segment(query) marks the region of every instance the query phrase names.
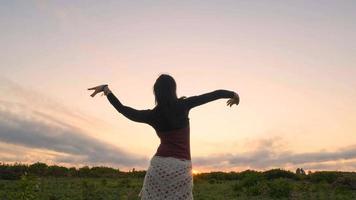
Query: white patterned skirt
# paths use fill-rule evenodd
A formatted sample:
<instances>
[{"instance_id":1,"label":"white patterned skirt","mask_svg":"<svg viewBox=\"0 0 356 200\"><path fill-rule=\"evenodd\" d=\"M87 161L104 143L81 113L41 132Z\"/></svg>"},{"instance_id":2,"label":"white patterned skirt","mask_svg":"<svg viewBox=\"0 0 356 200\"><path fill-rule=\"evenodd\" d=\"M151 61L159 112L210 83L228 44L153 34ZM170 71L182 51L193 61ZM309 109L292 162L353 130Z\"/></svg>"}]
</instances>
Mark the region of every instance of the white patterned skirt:
<instances>
[{"instance_id":1,"label":"white patterned skirt","mask_svg":"<svg viewBox=\"0 0 356 200\"><path fill-rule=\"evenodd\" d=\"M170 157L153 156L150 162L150 165L148 169L144 179L143 186L139 195L141 198L141 200L193 200L193 196L192 192L193 188L192 163L191 160L186 160Z\"/></svg>"}]
</instances>

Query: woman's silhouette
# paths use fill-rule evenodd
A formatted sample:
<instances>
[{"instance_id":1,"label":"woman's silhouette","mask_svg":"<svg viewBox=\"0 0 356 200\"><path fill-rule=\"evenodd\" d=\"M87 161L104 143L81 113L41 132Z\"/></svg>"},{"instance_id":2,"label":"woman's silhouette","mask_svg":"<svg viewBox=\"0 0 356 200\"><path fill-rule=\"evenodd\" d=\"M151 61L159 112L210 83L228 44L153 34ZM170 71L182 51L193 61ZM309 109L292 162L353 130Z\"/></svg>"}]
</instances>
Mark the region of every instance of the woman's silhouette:
<instances>
[{"instance_id":1,"label":"woman's silhouette","mask_svg":"<svg viewBox=\"0 0 356 200\"><path fill-rule=\"evenodd\" d=\"M88 89L95 92L90 96L94 97L97 93L104 92L110 102L116 109L119 112L129 119L137 122L146 123L152 126L155 130L161 142L155 154L150 161L150 165L145 176L143 186L139 195L143 200L150 199L158 200L163 199L193 199L192 191L193 187L192 167L190 149L190 141L189 120L188 116L190 109L208 102L222 98L230 98L226 104L231 107L234 104L239 105L239 97L236 92L225 90L218 90L197 96L177 98L176 89L176 82L170 75L162 74L157 79L154 85L154 92L156 105L153 109L141 110L137 110L122 104L110 90L107 85L102 85Z\"/></svg>"}]
</instances>

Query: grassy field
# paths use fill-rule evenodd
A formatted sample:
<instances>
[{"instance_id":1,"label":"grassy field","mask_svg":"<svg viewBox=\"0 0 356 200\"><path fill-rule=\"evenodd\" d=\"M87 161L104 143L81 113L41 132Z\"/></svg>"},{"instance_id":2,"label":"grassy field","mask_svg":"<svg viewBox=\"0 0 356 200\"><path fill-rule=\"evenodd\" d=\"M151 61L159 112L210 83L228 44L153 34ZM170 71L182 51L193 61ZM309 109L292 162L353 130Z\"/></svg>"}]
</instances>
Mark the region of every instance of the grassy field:
<instances>
[{"instance_id":1,"label":"grassy field","mask_svg":"<svg viewBox=\"0 0 356 200\"><path fill-rule=\"evenodd\" d=\"M228 179L221 174L212 174L198 175L194 177L194 189L193 191L195 200L220 200L247 199L251 200L270 199L300 199L302 200L315 199L329 200L356 199L355 181L354 174L346 176L330 176L330 174L324 174L311 178L306 177L297 179L283 175L271 176L269 177L262 173L252 172L248 172L235 178L230 176ZM0 180L0 200L30 200L34 199L43 200L104 200L137 199L137 196L142 186L143 178L134 177L114 178L90 178L68 177L55 178L53 177L42 177L27 175L18 180Z\"/></svg>"}]
</instances>

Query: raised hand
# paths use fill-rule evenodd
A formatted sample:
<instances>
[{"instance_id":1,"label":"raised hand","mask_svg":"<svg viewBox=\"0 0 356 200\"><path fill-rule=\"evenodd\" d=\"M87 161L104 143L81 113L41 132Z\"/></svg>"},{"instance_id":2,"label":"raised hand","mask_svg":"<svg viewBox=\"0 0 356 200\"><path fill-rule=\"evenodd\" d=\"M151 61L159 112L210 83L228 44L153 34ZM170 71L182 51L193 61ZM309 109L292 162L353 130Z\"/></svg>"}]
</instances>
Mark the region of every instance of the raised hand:
<instances>
[{"instance_id":1,"label":"raised hand","mask_svg":"<svg viewBox=\"0 0 356 200\"><path fill-rule=\"evenodd\" d=\"M93 97L98 93L103 92L105 88L105 87L109 86L106 84L102 84L104 85L95 86L97 87L88 88L88 90L94 90L94 92L89 96Z\"/></svg>"},{"instance_id":2,"label":"raised hand","mask_svg":"<svg viewBox=\"0 0 356 200\"><path fill-rule=\"evenodd\" d=\"M237 93L235 93L234 97L228 100L227 102L227 106L231 106L230 107L235 104L238 105L240 101L240 99Z\"/></svg>"}]
</instances>

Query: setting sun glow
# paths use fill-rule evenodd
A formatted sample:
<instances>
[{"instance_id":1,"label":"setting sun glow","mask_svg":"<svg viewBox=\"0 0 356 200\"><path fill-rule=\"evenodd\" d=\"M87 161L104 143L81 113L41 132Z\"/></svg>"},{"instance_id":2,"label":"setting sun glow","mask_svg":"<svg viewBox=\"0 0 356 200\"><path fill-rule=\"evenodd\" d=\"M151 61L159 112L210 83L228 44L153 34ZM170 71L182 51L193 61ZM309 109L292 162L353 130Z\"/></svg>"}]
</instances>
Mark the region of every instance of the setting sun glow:
<instances>
[{"instance_id":1,"label":"setting sun glow","mask_svg":"<svg viewBox=\"0 0 356 200\"><path fill-rule=\"evenodd\" d=\"M193 168L192 173L194 175L196 175L200 173L198 170L194 170Z\"/></svg>"}]
</instances>

